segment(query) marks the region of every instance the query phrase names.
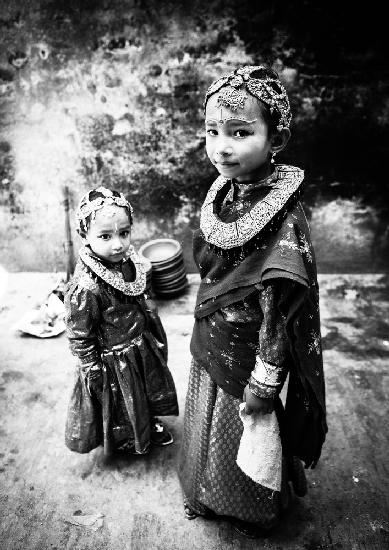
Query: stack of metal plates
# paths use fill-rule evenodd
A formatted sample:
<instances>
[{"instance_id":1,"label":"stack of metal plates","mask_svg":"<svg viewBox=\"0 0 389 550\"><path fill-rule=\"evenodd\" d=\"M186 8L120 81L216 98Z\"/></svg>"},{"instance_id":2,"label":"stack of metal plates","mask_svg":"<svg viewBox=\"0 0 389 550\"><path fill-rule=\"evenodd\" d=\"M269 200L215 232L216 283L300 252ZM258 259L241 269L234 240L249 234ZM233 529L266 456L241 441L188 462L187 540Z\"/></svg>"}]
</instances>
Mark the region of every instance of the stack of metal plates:
<instances>
[{"instance_id":1,"label":"stack of metal plates","mask_svg":"<svg viewBox=\"0 0 389 550\"><path fill-rule=\"evenodd\" d=\"M164 238L166 239L157 239L149 241L140 247L139 251L140 255L150 261L152 266L152 274L151 276L152 288L156 295L167 298L175 297L185 292L188 285L187 277L182 248L179 242L173 239Z\"/></svg>"}]
</instances>

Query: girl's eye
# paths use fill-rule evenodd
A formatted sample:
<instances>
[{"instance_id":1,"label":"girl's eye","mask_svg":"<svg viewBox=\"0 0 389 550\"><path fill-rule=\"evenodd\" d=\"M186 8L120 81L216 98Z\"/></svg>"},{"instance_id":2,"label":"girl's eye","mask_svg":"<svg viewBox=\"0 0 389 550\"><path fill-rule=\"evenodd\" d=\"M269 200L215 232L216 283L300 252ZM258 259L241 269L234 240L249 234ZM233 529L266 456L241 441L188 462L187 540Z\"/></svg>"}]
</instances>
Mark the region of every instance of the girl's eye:
<instances>
[{"instance_id":1,"label":"girl's eye","mask_svg":"<svg viewBox=\"0 0 389 550\"><path fill-rule=\"evenodd\" d=\"M129 233L129 231L127 230L125 230L121 232L120 235L123 239L124 238L128 237Z\"/></svg>"},{"instance_id":2,"label":"girl's eye","mask_svg":"<svg viewBox=\"0 0 389 550\"><path fill-rule=\"evenodd\" d=\"M241 130L237 130L234 132L234 136L239 138L246 137L251 134L247 130L239 129Z\"/></svg>"},{"instance_id":3,"label":"girl's eye","mask_svg":"<svg viewBox=\"0 0 389 550\"><path fill-rule=\"evenodd\" d=\"M217 131L214 129L209 129L211 128L207 129L206 128L206 133L211 136L215 136L217 135Z\"/></svg>"},{"instance_id":4,"label":"girl's eye","mask_svg":"<svg viewBox=\"0 0 389 550\"><path fill-rule=\"evenodd\" d=\"M103 240L108 240L110 239L110 235L108 234L104 234L100 235L100 238Z\"/></svg>"}]
</instances>

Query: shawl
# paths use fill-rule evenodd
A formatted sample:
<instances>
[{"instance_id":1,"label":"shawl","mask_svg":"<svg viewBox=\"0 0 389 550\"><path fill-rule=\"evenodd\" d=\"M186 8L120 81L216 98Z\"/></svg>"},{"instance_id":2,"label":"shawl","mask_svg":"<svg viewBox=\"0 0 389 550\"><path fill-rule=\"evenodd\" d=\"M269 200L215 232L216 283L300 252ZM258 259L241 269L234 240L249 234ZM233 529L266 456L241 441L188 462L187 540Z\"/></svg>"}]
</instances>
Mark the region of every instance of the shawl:
<instances>
[{"instance_id":1,"label":"shawl","mask_svg":"<svg viewBox=\"0 0 389 550\"><path fill-rule=\"evenodd\" d=\"M228 248L222 249L209 240L201 229L194 233L193 246L194 258L199 270L201 278L195 309L195 319L201 319L226 306L241 300L270 280L293 280L296 284L295 299L288 305L280 303L279 309L286 317L286 328L290 346L291 362L285 412L281 424L283 444L290 453L302 459L308 467L314 467L318 461L327 430L325 402L325 389L320 334L319 295L315 258L311 242L309 229L302 206L298 200L300 184L286 194L283 201L269 201L266 205L267 218L258 233L250 234L249 239L240 241L240 251L238 255L236 241L230 255ZM196 347L196 330L194 330L191 345L192 350ZM260 202L266 201L272 190Z\"/></svg>"}]
</instances>

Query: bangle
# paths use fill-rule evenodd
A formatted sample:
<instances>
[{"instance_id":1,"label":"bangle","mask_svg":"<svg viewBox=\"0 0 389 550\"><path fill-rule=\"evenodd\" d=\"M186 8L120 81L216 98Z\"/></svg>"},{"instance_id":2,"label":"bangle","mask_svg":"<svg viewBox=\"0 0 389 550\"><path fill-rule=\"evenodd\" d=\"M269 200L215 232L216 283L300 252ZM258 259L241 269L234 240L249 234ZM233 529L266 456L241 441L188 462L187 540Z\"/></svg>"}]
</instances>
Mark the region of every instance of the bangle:
<instances>
[{"instance_id":1,"label":"bangle","mask_svg":"<svg viewBox=\"0 0 389 550\"><path fill-rule=\"evenodd\" d=\"M278 391L277 387L270 386L260 383L256 380L250 376L249 383L249 388L252 393L257 397L262 398L273 398L277 395Z\"/></svg>"},{"instance_id":2,"label":"bangle","mask_svg":"<svg viewBox=\"0 0 389 550\"><path fill-rule=\"evenodd\" d=\"M252 377L258 382L267 385L273 386L277 386L282 385L287 375L286 369L280 366L273 365L267 362L263 361L259 355L257 355L254 369L252 373Z\"/></svg>"}]
</instances>

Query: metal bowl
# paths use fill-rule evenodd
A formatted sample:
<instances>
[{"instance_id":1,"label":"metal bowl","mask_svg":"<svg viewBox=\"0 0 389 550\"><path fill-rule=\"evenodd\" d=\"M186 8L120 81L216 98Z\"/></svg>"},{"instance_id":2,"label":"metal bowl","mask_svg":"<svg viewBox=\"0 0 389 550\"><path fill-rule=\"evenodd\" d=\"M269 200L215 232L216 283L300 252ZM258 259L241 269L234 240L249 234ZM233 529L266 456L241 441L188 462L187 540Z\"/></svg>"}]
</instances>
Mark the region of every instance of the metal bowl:
<instances>
[{"instance_id":1,"label":"metal bowl","mask_svg":"<svg viewBox=\"0 0 389 550\"><path fill-rule=\"evenodd\" d=\"M154 265L158 265L163 264L171 261L182 254L182 250L181 246L179 242L173 239L169 239L157 239L149 241L140 247L139 252L140 255L146 257Z\"/></svg>"},{"instance_id":2,"label":"metal bowl","mask_svg":"<svg viewBox=\"0 0 389 550\"><path fill-rule=\"evenodd\" d=\"M153 282L153 286L156 290L161 291L166 290L173 289L177 287L181 287L187 280L186 274L184 274L184 275L178 278L173 281L170 281L162 283Z\"/></svg>"},{"instance_id":3,"label":"metal bowl","mask_svg":"<svg viewBox=\"0 0 389 550\"><path fill-rule=\"evenodd\" d=\"M173 288L175 289L163 290L156 290L156 293L159 297L164 298L172 298L177 297L183 294L189 286L188 282L186 281L178 287Z\"/></svg>"},{"instance_id":4,"label":"metal bowl","mask_svg":"<svg viewBox=\"0 0 389 550\"><path fill-rule=\"evenodd\" d=\"M171 272L161 274L157 272L158 273L153 273L153 280L156 282L161 282L174 280L179 277L186 273L185 267L184 266Z\"/></svg>"},{"instance_id":5,"label":"metal bowl","mask_svg":"<svg viewBox=\"0 0 389 550\"><path fill-rule=\"evenodd\" d=\"M184 267L184 259L182 255L172 260L169 260L163 263L153 264L153 272L158 275L162 275L173 272L183 267Z\"/></svg>"}]
</instances>

